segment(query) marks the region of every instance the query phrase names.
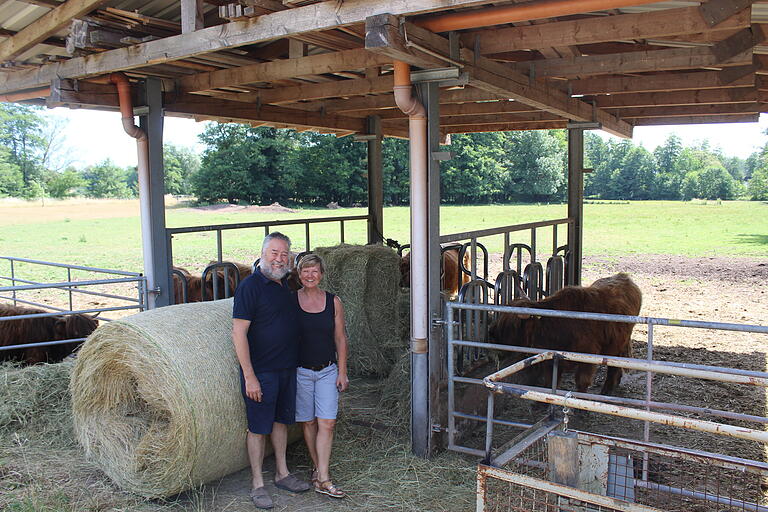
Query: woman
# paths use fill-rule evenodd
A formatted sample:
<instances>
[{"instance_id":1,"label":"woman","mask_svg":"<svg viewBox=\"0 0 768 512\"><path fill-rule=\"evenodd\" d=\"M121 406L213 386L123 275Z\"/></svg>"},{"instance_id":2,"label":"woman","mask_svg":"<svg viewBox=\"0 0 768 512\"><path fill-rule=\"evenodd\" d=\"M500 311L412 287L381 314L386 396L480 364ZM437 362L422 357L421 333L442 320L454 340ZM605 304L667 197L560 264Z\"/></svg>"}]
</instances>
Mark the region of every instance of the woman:
<instances>
[{"instance_id":1,"label":"woman","mask_svg":"<svg viewBox=\"0 0 768 512\"><path fill-rule=\"evenodd\" d=\"M302 422L304 437L313 462L312 481L315 491L336 498L343 498L346 494L331 482L329 471L329 462L338 407L339 392L346 390L349 382L347 376L347 342L343 307L339 297L318 288L326 269L322 260L318 255L310 254L302 257L297 268L301 287L296 294L300 320L301 338L297 376L296 422Z\"/></svg>"}]
</instances>

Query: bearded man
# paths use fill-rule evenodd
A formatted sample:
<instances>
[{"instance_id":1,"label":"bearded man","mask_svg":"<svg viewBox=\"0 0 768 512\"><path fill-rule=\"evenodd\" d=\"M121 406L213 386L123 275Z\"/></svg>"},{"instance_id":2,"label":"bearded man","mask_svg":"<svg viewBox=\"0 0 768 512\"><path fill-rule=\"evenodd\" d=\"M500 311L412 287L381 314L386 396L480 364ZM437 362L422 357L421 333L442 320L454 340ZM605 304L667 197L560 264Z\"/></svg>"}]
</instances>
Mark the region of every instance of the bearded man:
<instances>
[{"instance_id":1,"label":"bearded man","mask_svg":"<svg viewBox=\"0 0 768 512\"><path fill-rule=\"evenodd\" d=\"M276 462L274 483L276 487L294 492L304 492L311 486L289 472L286 461L287 427L295 422L296 375L299 335L295 304L286 280L289 269L290 238L276 231L264 238L258 269L238 286L234 297L232 337L240 367L241 389L245 402L248 425L246 444L252 471L252 487L250 497L256 507L266 509L273 507L273 500L264 485L262 470L266 436L270 435Z\"/></svg>"}]
</instances>

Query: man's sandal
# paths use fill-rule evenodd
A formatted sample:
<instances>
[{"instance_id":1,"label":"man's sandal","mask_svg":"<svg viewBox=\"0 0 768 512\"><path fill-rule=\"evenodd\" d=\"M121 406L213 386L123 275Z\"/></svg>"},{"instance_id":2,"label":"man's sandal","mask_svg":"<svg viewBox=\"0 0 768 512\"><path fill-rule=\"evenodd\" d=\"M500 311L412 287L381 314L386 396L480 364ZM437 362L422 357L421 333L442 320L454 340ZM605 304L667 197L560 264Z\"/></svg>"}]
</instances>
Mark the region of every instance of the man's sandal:
<instances>
[{"instance_id":1,"label":"man's sandal","mask_svg":"<svg viewBox=\"0 0 768 512\"><path fill-rule=\"evenodd\" d=\"M263 487L259 487L250 491L250 497L252 502L257 508L264 509L271 509L274 505L272 500L267 490Z\"/></svg>"},{"instance_id":2,"label":"man's sandal","mask_svg":"<svg viewBox=\"0 0 768 512\"><path fill-rule=\"evenodd\" d=\"M317 481L315 484L315 491L329 496L333 498L344 498L346 495L346 493L333 484L331 480L327 480L325 481Z\"/></svg>"}]
</instances>

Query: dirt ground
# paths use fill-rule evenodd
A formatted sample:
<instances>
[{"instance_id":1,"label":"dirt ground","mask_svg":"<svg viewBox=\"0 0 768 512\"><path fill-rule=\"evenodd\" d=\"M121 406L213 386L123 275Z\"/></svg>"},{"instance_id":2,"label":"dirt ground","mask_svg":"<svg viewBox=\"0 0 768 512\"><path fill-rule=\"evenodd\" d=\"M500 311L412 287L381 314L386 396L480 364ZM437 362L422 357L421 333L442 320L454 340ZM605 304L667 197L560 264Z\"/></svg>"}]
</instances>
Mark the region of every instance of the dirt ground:
<instances>
[{"instance_id":1,"label":"dirt ground","mask_svg":"<svg viewBox=\"0 0 768 512\"><path fill-rule=\"evenodd\" d=\"M586 257L584 267L584 284L619 271L629 272L643 292L642 316L768 325L768 260L753 258L688 258L675 256L633 255L619 258ZM474 503L472 469L476 461L468 457L436 462L435 472L449 467L464 479L455 499L448 500L437 497L417 500L425 485L425 466L415 471L409 488L399 481L389 489L391 496L372 495L371 490L380 476L368 476L369 468L391 468L392 472L408 473L417 462L407 458L407 425L397 426L395 435L376 407L376 397L361 393L343 418L338 443L342 443L333 462L332 473L351 496L339 503L314 493L292 496L270 487L278 510L306 511L313 510L468 510ZM247 498L250 471L244 470L207 485L199 490L181 495L173 503L144 502L120 492L96 469L83 461L77 449L30 460L19 447L0 447L0 491L26 485L35 492L67 495L66 505L52 510L204 510L237 512L254 510ZM765 371L768 335L656 326L654 330L654 354L657 359ZM658 376L654 378L654 400L732 410L762 416L766 415L766 396L762 389ZM762 445L662 427L652 426L651 441L676 443L681 446L767 461ZM572 416L572 427L598 433L642 438L642 423L577 413ZM619 395L640 398L644 397L645 373L634 372L624 376ZM633 335L635 357L645 357L647 334L646 326L636 326ZM293 446L289 455L292 465L306 469L306 454L301 446ZM543 413L539 407L516 407L507 411L526 416ZM274 461L268 460L266 481L270 481ZM356 461L343 459L351 451L359 451ZM90 503L84 488L93 490ZM38 502L50 505L51 497ZM706 419L741 424L731 420ZM62 464L62 460L72 460L73 464ZM404 505L409 499L418 505ZM9 478L14 479L13 487L9 487ZM699 510L683 506L680 510ZM599 389L599 375L594 389Z\"/></svg>"}]
</instances>

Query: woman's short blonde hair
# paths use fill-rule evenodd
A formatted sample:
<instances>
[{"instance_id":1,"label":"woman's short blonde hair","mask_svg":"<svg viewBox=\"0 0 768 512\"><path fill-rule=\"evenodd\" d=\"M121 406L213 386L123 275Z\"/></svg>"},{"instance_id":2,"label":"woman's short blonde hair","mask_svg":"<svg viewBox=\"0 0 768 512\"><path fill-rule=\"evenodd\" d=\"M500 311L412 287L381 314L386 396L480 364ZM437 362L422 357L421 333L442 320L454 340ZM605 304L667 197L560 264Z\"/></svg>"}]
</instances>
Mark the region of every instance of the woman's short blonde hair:
<instances>
[{"instance_id":1,"label":"woman's short blonde hair","mask_svg":"<svg viewBox=\"0 0 768 512\"><path fill-rule=\"evenodd\" d=\"M314 266L318 266L322 274L325 274L325 266L323 261L321 257L315 254L307 254L301 258L297 266L298 271L300 272L306 267Z\"/></svg>"}]
</instances>

